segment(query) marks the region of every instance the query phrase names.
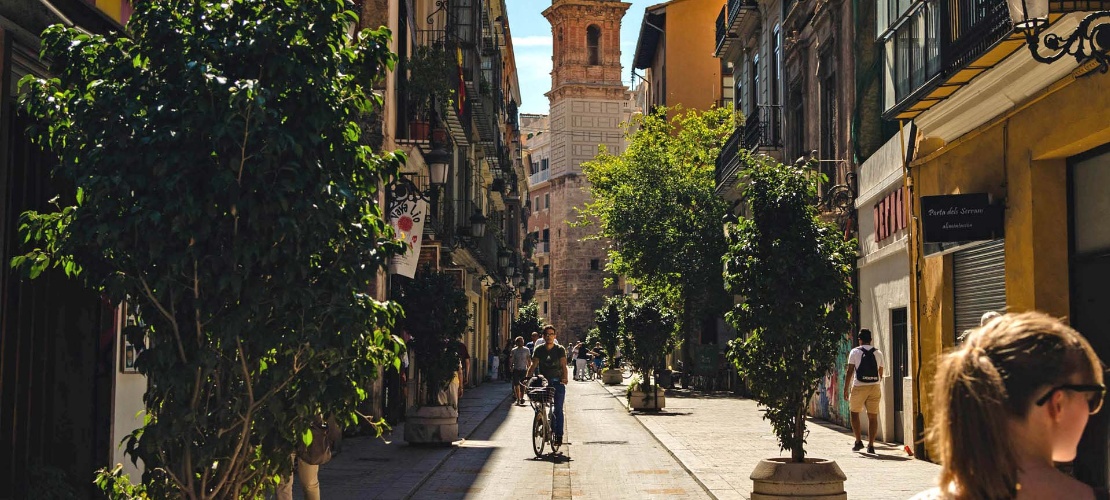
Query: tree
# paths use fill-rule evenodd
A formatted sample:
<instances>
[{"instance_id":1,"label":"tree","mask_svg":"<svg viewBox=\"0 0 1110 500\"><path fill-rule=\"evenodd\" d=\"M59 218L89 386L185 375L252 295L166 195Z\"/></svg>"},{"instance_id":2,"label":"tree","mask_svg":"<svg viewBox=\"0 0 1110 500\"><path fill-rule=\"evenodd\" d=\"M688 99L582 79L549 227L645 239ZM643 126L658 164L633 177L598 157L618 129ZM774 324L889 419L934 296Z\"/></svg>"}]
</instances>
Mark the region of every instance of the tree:
<instances>
[{"instance_id":1,"label":"tree","mask_svg":"<svg viewBox=\"0 0 1110 500\"><path fill-rule=\"evenodd\" d=\"M667 108L658 108L655 112L632 120L628 149L616 156L603 150L593 161L582 164L593 198L581 211L579 223L599 225L599 236L612 240L609 270L624 276L638 287L642 295L665 298L668 307L680 312L679 323L686 339L693 338L705 317L723 312L728 304L720 271L720 261L726 249L720 223L728 208L727 203L715 194L715 161L722 146L734 129L735 119L732 110L719 108L703 112L691 110L667 120Z\"/></svg>"},{"instance_id":2,"label":"tree","mask_svg":"<svg viewBox=\"0 0 1110 500\"><path fill-rule=\"evenodd\" d=\"M513 321L511 327L511 331L514 338L520 336L524 338L526 342L531 340L530 336L532 332L541 332L545 320L539 316L537 302L533 300L522 305L518 308L517 315Z\"/></svg>"},{"instance_id":3,"label":"tree","mask_svg":"<svg viewBox=\"0 0 1110 500\"><path fill-rule=\"evenodd\" d=\"M729 250L725 258L725 280L730 292L745 299L727 315L727 320L744 336L731 342L730 356L746 379L755 399L764 407L782 449L791 451L793 461L802 462L805 455L805 411L820 379L834 367L839 342L851 328L849 310L854 300L851 277L856 254L854 241L844 241L839 230L832 224L821 220L816 209L817 195L816 175L810 165L798 168L781 165L764 156L745 158L748 183L743 190L743 199L750 209L750 217L727 227Z\"/></svg>"},{"instance_id":4,"label":"tree","mask_svg":"<svg viewBox=\"0 0 1110 500\"><path fill-rule=\"evenodd\" d=\"M234 0L226 2L167 0L137 2L125 33L102 37L56 25L42 33L42 59L50 62L51 79L23 78L20 108L35 120L30 135L59 158L51 174L77 188L63 197L76 200L52 213L25 213L21 230L35 248L12 261L33 277L50 267L62 267L116 302L128 300L142 308L146 327L127 331L131 342L150 341L135 363L148 378L145 424L125 441L128 454L145 463L144 487L155 498L258 498L292 467L290 456L297 444L311 442L310 424L320 415L334 415L351 424L379 366L394 364L403 344L390 333L400 308L367 295L371 284L388 259L400 250L377 202L381 180L395 172L403 156L373 153L357 124L382 102L370 89L394 64L387 30L348 32L359 20L343 0L286 1Z\"/></svg>"},{"instance_id":5,"label":"tree","mask_svg":"<svg viewBox=\"0 0 1110 500\"><path fill-rule=\"evenodd\" d=\"M666 356L676 347L677 320L674 314L660 299L648 297L636 300L624 300L621 310L621 328L624 332L623 339L625 350L624 354L633 368L643 377L640 390L648 394L654 394L654 384L653 372L663 364Z\"/></svg>"},{"instance_id":6,"label":"tree","mask_svg":"<svg viewBox=\"0 0 1110 500\"><path fill-rule=\"evenodd\" d=\"M607 367L611 369L621 369L615 363L615 354L624 337L621 322L621 310L626 301L624 296L607 297L603 307L595 311L596 334L597 342L601 343L606 359Z\"/></svg>"},{"instance_id":7,"label":"tree","mask_svg":"<svg viewBox=\"0 0 1110 500\"><path fill-rule=\"evenodd\" d=\"M397 300L406 312L402 325L412 337L410 344L415 353L415 362L425 385L425 404L432 406L437 405L437 396L440 391L447 389L458 368L459 358L457 343L468 327L468 299L450 274L424 269L411 280L407 281L399 288Z\"/></svg>"}]
</instances>

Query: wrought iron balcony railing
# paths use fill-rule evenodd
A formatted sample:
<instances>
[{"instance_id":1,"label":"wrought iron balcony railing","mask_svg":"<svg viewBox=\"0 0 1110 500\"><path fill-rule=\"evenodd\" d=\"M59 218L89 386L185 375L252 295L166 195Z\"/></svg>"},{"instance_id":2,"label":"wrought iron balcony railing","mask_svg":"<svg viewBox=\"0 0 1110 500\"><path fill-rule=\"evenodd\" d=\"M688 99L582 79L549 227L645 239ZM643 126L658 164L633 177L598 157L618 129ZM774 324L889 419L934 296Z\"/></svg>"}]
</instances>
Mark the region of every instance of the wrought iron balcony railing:
<instances>
[{"instance_id":1,"label":"wrought iron balcony railing","mask_svg":"<svg viewBox=\"0 0 1110 500\"><path fill-rule=\"evenodd\" d=\"M721 193L735 185L740 171L740 150L742 147L742 140L744 136L744 126L738 126L733 132L722 148L718 156L715 167L716 187L717 192Z\"/></svg>"},{"instance_id":2,"label":"wrought iron balcony railing","mask_svg":"<svg viewBox=\"0 0 1110 500\"><path fill-rule=\"evenodd\" d=\"M744 127L744 148L753 151L776 149L783 148L783 114L781 105L758 105L754 113L746 117Z\"/></svg>"},{"instance_id":3,"label":"wrought iron balcony railing","mask_svg":"<svg viewBox=\"0 0 1110 500\"><path fill-rule=\"evenodd\" d=\"M727 4L723 7L716 21L716 33L715 57L722 57L731 47L738 38L740 25L747 17L758 13L758 3L753 0L728 0Z\"/></svg>"},{"instance_id":4,"label":"wrought iron balcony railing","mask_svg":"<svg viewBox=\"0 0 1110 500\"><path fill-rule=\"evenodd\" d=\"M894 87L894 103L883 115L888 119L911 107L937 87L960 71L970 66L1011 34L1013 28L1005 0L921 0L913 6L881 36L887 60L895 61L888 76Z\"/></svg>"}]
</instances>

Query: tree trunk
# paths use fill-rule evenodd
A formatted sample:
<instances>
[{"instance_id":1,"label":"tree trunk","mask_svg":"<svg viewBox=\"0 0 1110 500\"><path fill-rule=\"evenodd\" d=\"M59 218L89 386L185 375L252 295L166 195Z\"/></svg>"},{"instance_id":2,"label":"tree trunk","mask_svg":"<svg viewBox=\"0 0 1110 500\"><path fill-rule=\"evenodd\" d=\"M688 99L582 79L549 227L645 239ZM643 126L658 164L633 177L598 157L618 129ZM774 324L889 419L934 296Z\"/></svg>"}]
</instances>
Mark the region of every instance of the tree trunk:
<instances>
[{"instance_id":1,"label":"tree trunk","mask_svg":"<svg viewBox=\"0 0 1110 500\"><path fill-rule=\"evenodd\" d=\"M795 417L794 441L795 441L792 451L792 461L799 463L804 462L804 451L803 447L805 427L805 406L800 404Z\"/></svg>"}]
</instances>

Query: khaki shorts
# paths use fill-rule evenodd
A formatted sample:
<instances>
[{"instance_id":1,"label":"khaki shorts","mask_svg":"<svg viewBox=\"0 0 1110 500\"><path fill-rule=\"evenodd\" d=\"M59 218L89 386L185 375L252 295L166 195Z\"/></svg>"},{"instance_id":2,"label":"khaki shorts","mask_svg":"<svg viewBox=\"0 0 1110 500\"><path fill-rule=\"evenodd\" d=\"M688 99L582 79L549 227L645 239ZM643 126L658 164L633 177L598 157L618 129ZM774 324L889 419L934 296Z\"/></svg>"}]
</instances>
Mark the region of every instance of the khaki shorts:
<instances>
[{"instance_id":1,"label":"khaki shorts","mask_svg":"<svg viewBox=\"0 0 1110 500\"><path fill-rule=\"evenodd\" d=\"M852 388L849 399L850 412L855 413L859 413L866 408L866 412L870 414L877 414L881 397L880 384L869 384L867 385L857 385Z\"/></svg>"}]
</instances>

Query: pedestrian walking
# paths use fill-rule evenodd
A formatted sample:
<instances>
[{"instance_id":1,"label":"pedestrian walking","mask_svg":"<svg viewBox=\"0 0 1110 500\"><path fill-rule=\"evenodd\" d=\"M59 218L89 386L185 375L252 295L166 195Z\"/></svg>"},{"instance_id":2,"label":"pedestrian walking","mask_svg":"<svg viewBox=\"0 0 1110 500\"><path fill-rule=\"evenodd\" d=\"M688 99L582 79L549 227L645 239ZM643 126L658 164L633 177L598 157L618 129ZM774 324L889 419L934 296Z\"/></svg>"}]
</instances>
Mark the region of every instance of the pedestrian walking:
<instances>
[{"instance_id":1,"label":"pedestrian walking","mask_svg":"<svg viewBox=\"0 0 1110 500\"><path fill-rule=\"evenodd\" d=\"M914 500L982 499L1109 498L1105 490L1098 491L1058 470L1053 462L1072 462L1077 454L1077 447L1090 415L1099 412L1106 394L1101 363L1088 341L1079 333L1055 319L1041 313L1004 314L972 332L961 346L945 355L939 363L934 386L934 407L939 410L928 432L942 466L938 486L914 496Z\"/></svg>"},{"instance_id":2,"label":"pedestrian walking","mask_svg":"<svg viewBox=\"0 0 1110 500\"><path fill-rule=\"evenodd\" d=\"M540 338L540 333L535 331L531 333L531 340L526 345L530 353L534 353L535 348L544 343Z\"/></svg>"},{"instance_id":3,"label":"pedestrian walking","mask_svg":"<svg viewBox=\"0 0 1110 500\"><path fill-rule=\"evenodd\" d=\"M531 360L531 352L526 346L522 336L517 336L515 340L516 347L510 352L510 359L511 379L513 387L515 402L519 405L524 406L524 388L522 384L525 379L525 375Z\"/></svg>"},{"instance_id":4,"label":"pedestrian walking","mask_svg":"<svg viewBox=\"0 0 1110 500\"><path fill-rule=\"evenodd\" d=\"M868 421L868 438L867 453L874 454L874 442L878 427L878 411L881 398L880 382L884 366L882 353L871 345L872 335L869 329L860 329L858 336L859 345L849 353L848 365L845 377L844 394L850 394L849 401L852 428L855 440L852 450L857 451L862 449L860 413L866 410Z\"/></svg>"},{"instance_id":5,"label":"pedestrian walking","mask_svg":"<svg viewBox=\"0 0 1110 500\"><path fill-rule=\"evenodd\" d=\"M578 352L582 345L581 341L573 344L570 350L568 359L574 360L573 371L573 376L576 381L580 380L580 374L579 367L576 361L578 357Z\"/></svg>"},{"instance_id":6,"label":"pedestrian walking","mask_svg":"<svg viewBox=\"0 0 1110 500\"><path fill-rule=\"evenodd\" d=\"M582 381L588 379L587 365L591 358L591 354L588 348L579 341L579 347L575 357L576 372L578 380Z\"/></svg>"}]
</instances>

